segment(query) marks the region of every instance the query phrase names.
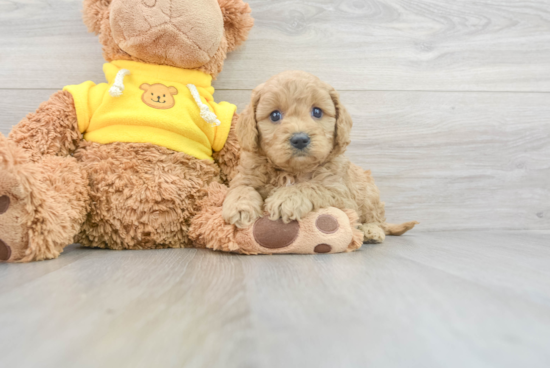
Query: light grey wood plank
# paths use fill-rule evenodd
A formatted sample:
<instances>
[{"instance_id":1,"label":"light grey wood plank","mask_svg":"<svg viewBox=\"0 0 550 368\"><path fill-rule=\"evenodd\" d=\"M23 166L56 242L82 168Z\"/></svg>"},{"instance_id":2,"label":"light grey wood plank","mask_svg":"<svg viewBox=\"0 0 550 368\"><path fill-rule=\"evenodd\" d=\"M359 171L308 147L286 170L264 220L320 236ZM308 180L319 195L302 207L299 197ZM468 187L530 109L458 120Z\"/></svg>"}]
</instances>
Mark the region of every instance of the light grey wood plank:
<instances>
[{"instance_id":1,"label":"light grey wood plank","mask_svg":"<svg viewBox=\"0 0 550 368\"><path fill-rule=\"evenodd\" d=\"M540 91L550 91L550 3L545 0L532 0L525 2L510 0L455 1L450 0L393 1L354 0L249 0L257 23L245 47L230 56L225 69L216 85L223 89L251 89L272 75L287 69L303 69L317 74L340 89L353 90ZM0 1L0 88L55 88L101 77L101 49L96 37L88 33L81 20L81 0L48 1L44 0Z\"/></svg>"},{"instance_id":2,"label":"light grey wood plank","mask_svg":"<svg viewBox=\"0 0 550 368\"><path fill-rule=\"evenodd\" d=\"M497 289L501 292L513 297L518 297L545 305L550 307L550 269L547 264L550 257L550 231L539 231L511 232L507 231L491 232L489 237L485 232L466 231L462 232L451 232L444 231L431 233L427 243L422 236L412 236L392 238L393 242L401 245L387 249L392 255L409 259L420 264L437 269L478 284L483 287ZM464 244L474 244L478 245L475 250ZM416 251L422 247L422 252Z\"/></svg>"},{"instance_id":3,"label":"light grey wood plank","mask_svg":"<svg viewBox=\"0 0 550 368\"><path fill-rule=\"evenodd\" d=\"M242 268L238 258L190 249L176 251L172 250L124 252L87 250L93 254L3 295L0 299L1 321L5 325L0 333L1 349L0 366L32 367L39 365L43 367L75 366L84 367L149 367L154 366L171 367L256 366L254 352L249 349L255 344L246 334L250 323L243 282ZM12 272L26 272L23 268L11 268ZM27 350L31 346L31 354L21 354Z\"/></svg>"},{"instance_id":4,"label":"light grey wood plank","mask_svg":"<svg viewBox=\"0 0 550 368\"><path fill-rule=\"evenodd\" d=\"M350 92L343 94L343 103L349 108L355 123L349 157L363 167L371 169L387 204L388 219L392 221L419 220L426 229L550 229L550 94L475 93Z\"/></svg>"},{"instance_id":5,"label":"light grey wood plank","mask_svg":"<svg viewBox=\"0 0 550 368\"><path fill-rule=\"evenodd\" d=\"M549 232L458 232L412 233L400 238L391 238L383 245L365 245L361 251L350 254L310 256L236 256L201 250L108 251L87 249L89 255L0 295L0 366L35 367L73 366L84 367L290 367L474 367L546 367L550 357L547 346L550 336L550 289L548 284ZM24 277L28 269L0 264L0 271L11 278ZM62 262L62 258L37 264L41 267Z\"/></svg>"},{"instance_id":6,"label":"light grey wood plank","mask_svg":"<svg viewBox=\"0 0 550 368\"><path fill-rule=\"evenodd\" d=\"M102 52L96 37L88 32L82 21L82 0L72 0L50 1L44 0L0 1L0 29L5 34L1 36L0 45L1 54L0 61L0 74L1 88L62 88L64 85L78 83L101 75Z\"/></svg>"},{"instance_id":7,"label":"light grey wood plank","mask_svg":"<svg viewBox=\"0 0 550 368\"><path fill-rule=\"evenodd\" d=\"M352 144L348 152L349 159L367 169L371 169L387 205L388 221L395 222L417 220L421 222L420 230L469 229L550 229L550 94L534 93L358 92L342 92L342 100L353 116L355 125L352 134ZM46 99L53 91L0 91L0 129L4 134L25 115ZM237 104L240 112L249 103L250 91L235 91L223 90L216 93L217 100L227 100Z\"/></svg>"},{"instance_id":8,"label":"light grey wood plank","mask_svg":"<svg viewBox=\"0 0 550 368\"><path fill-rule=\"evenodd\" d=\"M437 246L447 250L451 247L461 246L462 252L472 252L471 267L492 267L492 263L476 262L474 258L487 236L479 235L476 242L470 242L459 233L448 232L449 236L463 241L433 243L433 234L414 234L401 239L390 239L386 245L368 246L359 254L323 259L278 258L274 260L263 258L246 269L252 277L248 277L252 308L261 324L256 327L265 338L261 340L259 348L265 364L271 367L286 367L291 360L294 366L355 367L375 366L380 367L460 367L521 366L525 364L545 366L550 358L546 352L540 355L526 346L546 351L545 342L534 340L518 340L518 330L526 328L525 335L535 336L541 334L546 337L549 332L550 309L546 306L532 304L522 299L502 295L494 289L470 282L446 272L428 252ZM429 261L419 264L399 255L412 247ZM517 312L528 304L535 309L538 317ZM491 276L509 281L512 277L496 272ZM455 267L464 266L464 262L457 261ZM268 309L265 305L266 299L271 301Z\"/></svg>"},{"instance_id":9,"label":"light grey wood plank","mask_svg":"<svg viewBox=\"0 0 550 368\"><path fill-rule=\"evenodd\" d=\"M36 262L24 264L5 264L0 267L0 296L5 293L19 288L23 285L34 281L48 274L56 271L92 254L90 251L78 245L74 244L65 248L61 258L55 262Z\"/></svg>"}]
</instances>

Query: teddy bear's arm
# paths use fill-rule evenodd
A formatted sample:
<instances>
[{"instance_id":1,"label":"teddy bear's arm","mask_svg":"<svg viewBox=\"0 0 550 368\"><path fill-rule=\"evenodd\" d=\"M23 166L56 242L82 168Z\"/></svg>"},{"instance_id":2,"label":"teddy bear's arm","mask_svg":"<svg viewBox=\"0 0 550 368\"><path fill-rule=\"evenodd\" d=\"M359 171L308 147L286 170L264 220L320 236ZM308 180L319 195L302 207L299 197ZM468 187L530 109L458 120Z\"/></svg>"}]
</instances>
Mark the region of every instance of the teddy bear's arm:
<instances>
[{"instance_id":1,"label":"teddy bear's arm","mask_svg":"<svg viewBox=\"0 0 550 368\"><path fill-rule=\"evenodd\" d=\"M20 147L28 150L32 157L33 161L38 161L44 155L66 156L71 154L78 146L81 139L81 134L79 131L76 111L72 95L66 91L58 91L52 95L48 101L41 104L35 113L31 113L14 127L9 135L9 139L16 143Z\"/></svg>"},{"instance_id":2,"label":"teddy bear's arm","mask_svg":"<svg viewBox=\"0 0 550 368\"><path fill-rule=\"evenodd\" d=\"M215 152L213 156L220 168L221 172L221 180L228 186L232 179L236 176L240 158L240 153L241 149L238 140L236 132L236 126L239 116L235 113L232 120L231 127L227 140L223 149L219 152Z\"/></svg>"}]
</instances>

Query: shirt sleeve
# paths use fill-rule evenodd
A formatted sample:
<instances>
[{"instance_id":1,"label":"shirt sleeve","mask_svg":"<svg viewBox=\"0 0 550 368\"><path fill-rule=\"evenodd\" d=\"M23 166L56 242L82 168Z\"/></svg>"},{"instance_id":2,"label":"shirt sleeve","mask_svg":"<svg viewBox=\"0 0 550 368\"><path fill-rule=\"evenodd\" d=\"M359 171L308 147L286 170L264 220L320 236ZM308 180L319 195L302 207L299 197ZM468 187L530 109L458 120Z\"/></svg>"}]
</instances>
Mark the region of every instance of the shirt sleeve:
<instances>
[{"instance_id":1,"label":"shirt sleeve","mask_svg":"<svg viewBox=\"0 0 550 368\"><path fill-rule=\"evenodd\" d=\"M69 92L73 97L76 111L79 130L82 133L86 133L93 115L102 102L108 88L108 84L103 84L95 85L93 82L89 81L78 85L73 85L67 86L62 90Z\"/></svg>"},{"instance_id":2,"label":"shirt sleeve","mask_svg":"<svg viewBox=\"0 0 550 368\"><path fill-rule=\"evenodd\" d=\"M212 143L212 147L215 152L221 151L225 145L231 128L231 124L234 116L237 110L236 106L227 102L221 102L218 104L214 102L211 102L210 105L214 111L221 123L221 125L217 127L216 132L214 139Z\"/></svg>"}]
</instances>

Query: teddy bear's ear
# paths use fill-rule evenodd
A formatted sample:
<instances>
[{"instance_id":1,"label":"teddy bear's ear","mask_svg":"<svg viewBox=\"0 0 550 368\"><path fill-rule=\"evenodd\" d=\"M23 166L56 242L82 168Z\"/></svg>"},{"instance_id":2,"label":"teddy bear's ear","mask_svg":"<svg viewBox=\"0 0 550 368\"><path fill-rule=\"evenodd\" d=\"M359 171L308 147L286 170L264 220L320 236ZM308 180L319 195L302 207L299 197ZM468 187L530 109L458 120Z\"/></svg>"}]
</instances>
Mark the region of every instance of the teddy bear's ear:
<instances>
[{"instance_id":1,"label":"teddy bear's ear","mask_svg":"<svg viewBox=\"0 0 550 368\"><path fill-rule=\"evenodd\" d=\"M254 24L254 21L251 15L251 10L249 5L242 0L218 0L223 15L225 32L228 43L228 52L232 51L244 42L248 37L250 31Z\"/></svg>"},{"instance_id":2,"label":"teddy bear's ear","mask_svg":"<svg viewBox=\"0 0 550 368\"><path fill-rule=\"evenodd\" d=\"M84 22L88 28L89 31L98 34L101 28L101 22L109 15L108 11L111 0L84 0L83 11L83 16Z\"/></svg>"},{"instance_id":3,"label":"teddy bear's ear","mask_svg":"<svg viewBox=\"0 0 550 368\"><path fill-rule=\"evenodd\" d=\"M179 92L178 92L177 88L172 86L173 87L169 87L168 89L171 95L176 96L174 95L178 95Z\"/></svg>"}]
</instances>

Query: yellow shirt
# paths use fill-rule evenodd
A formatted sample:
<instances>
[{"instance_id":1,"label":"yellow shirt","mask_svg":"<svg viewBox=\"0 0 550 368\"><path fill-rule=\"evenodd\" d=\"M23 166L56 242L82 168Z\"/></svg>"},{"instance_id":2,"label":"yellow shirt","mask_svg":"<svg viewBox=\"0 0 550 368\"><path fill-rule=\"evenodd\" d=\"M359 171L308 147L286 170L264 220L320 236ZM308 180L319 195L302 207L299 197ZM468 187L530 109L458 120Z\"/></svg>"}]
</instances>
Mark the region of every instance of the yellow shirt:
<instances>
[{"instance_id":1,"label":"yellow shirt","mask_svg":"<svg viewBox=\"0 0 550 368\"><path fill-rule=\"evenodd\" d=\"M151 143L176 151L185 153L200 159L212 159L212 151L220 151L226 143L236 106L226 102L216 103L213 98L214 89L211 84L212 77L202 72L130 61L114 61L103 66L108 83L96 85L91 81L78 85L68 86L63 89L73 94L79 128L85 140L105 144L116 142L143 143ZM118 73L125 68L131 73L124 77L122 95L115 97L109 91L114 84ZM220 125L209 123L201 115L201 109L196 101L199 97L207 114L214 113ZM194 98L189 85L195 85L199 95Z\"/></svg>"}]
</instances>

